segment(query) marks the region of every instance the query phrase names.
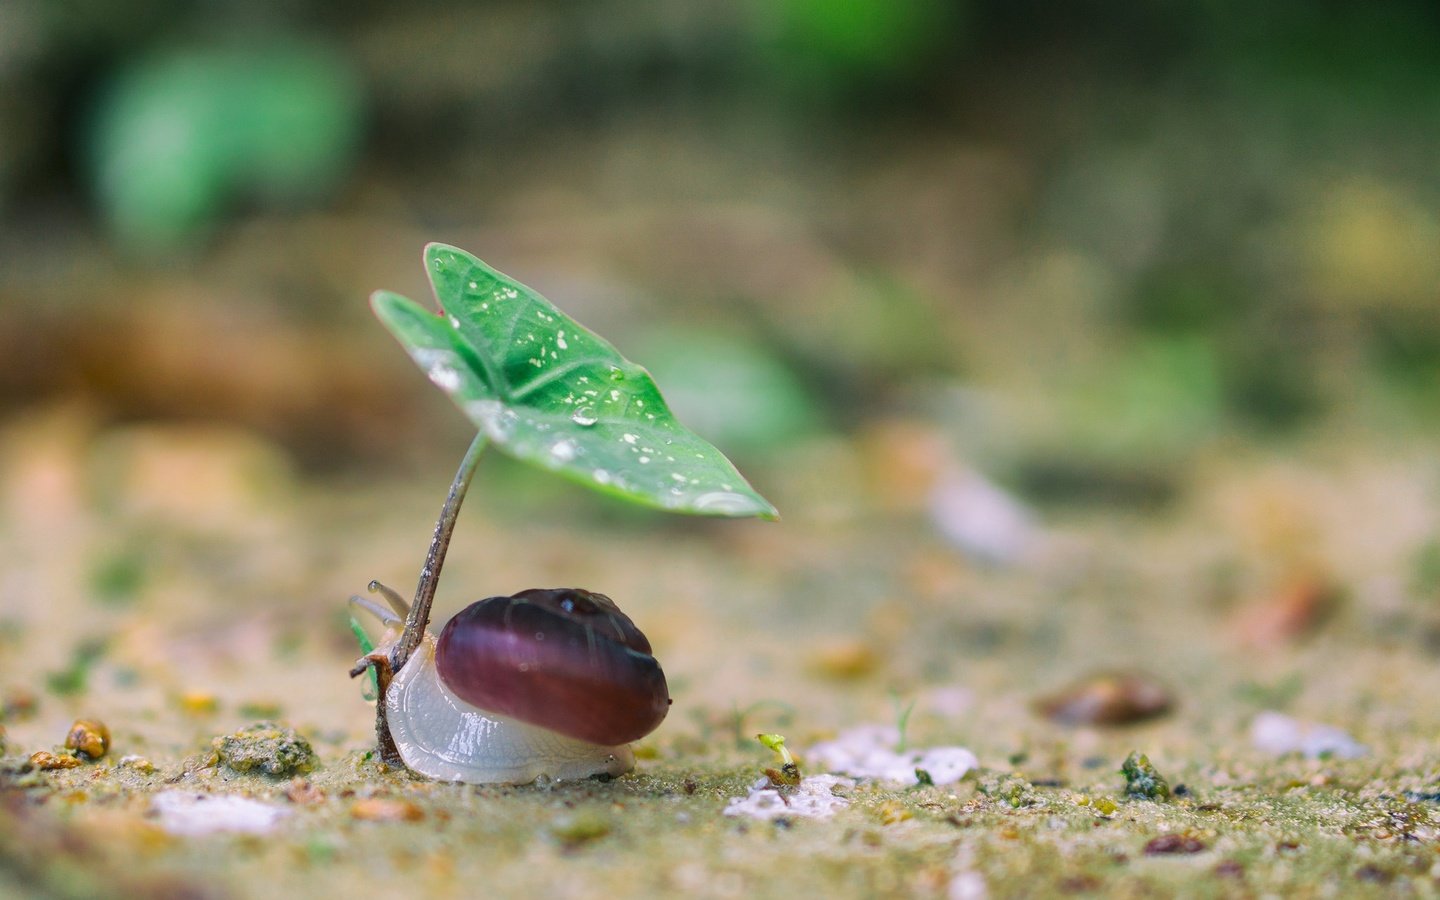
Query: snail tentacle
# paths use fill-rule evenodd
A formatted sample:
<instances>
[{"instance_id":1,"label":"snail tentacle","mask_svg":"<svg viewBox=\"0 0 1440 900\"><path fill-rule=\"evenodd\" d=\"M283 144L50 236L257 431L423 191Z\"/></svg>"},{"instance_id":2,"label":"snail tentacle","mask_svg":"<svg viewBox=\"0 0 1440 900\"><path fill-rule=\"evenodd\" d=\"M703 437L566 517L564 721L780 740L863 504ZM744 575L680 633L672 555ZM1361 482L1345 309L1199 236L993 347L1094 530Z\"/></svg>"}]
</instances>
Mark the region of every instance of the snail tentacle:
<instances>
[{"instance_id":1,"label":"snail tentacle","mask_svg":"<svg viewBox=\"0 0 1440 900\"><path fill-rule=\"evenodd\" d=\"M410 603L395 590L377 580L372 580L368 586L368 590L373 593L380 593L397 615L403 618L410 613Z\"/></svg>"},{"instance_id":2,"label":"snail tentacle","mask_svg":"<svg viewBox=\"0 0 1440 900\"><path fill-rule=\"evenodd\" d=\"M403 613L397 614L386 609L368 598L358 595L352 595L349 599L349 604L352 609L361 609L369 613L388 628L400 626L404 623Z\"/></svg>"}]
</instances>

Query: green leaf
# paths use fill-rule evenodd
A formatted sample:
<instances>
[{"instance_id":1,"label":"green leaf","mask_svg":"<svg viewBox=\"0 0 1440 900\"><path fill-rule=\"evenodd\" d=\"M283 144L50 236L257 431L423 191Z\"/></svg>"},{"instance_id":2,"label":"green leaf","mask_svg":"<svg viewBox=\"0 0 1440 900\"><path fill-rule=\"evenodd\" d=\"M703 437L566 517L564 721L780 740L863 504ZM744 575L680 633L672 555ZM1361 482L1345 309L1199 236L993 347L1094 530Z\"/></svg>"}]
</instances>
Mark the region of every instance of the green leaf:
<instances>
[{"instance_id":1,"label":"green leaf","mask_svg":"<svg viewBox=\"0 0 1440 900\"><path fill-rule=\"evenodd\" d=\"M776 517L775 508L753 489L720 451L676 421L649 373L623 357L609 343L569 318L538 293L455 247L430 243L425 252L426 269L442 308L440 316L397 294L379 290L371 297L374 311L436 385L444 390L490 441L509 454L612 495L670 511L703 515Z\"/></svg>"},{"instance_id":2,"label":"green leaf","mask_svg":"<svg viewBox=\"0 0 1440 900\"><path fill-rule=\"evenodd\" d=\"M323 48L305 43L280 43L154 51L121 72L97 100L88 121L86 158L100 203L117 237L135 250L171 250L215 220L234 199L289 206L321 196L343 180L354 157L362 128L362 95L347 63Z\"/></svg>"}]
</instances>

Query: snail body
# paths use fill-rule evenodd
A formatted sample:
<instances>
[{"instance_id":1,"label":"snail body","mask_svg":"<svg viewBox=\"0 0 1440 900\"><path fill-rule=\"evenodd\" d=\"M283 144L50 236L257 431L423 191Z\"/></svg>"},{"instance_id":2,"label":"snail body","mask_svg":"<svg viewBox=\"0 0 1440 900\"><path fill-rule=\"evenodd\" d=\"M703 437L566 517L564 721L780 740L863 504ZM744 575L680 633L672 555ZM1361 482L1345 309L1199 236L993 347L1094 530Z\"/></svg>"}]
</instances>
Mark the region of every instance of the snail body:
<instances>
[{"instance_id":1,"label":"snail body","mask_svg":"<svg viewBox=\"0 0 1440 900\"><path fill-rule=\"evenodd\" d=\"M669 709L667 682L646 638L607 596L578 589L532 589L506 597L490 597L470 605L445 624L438 638L429 633L393 677L383 699L390 733L406 767L437 780L473 783L526 783L543 776L554 780L623 774L634 767L634 755L627 744L657 728ZM367 602L359 603L393 628L374 653L385 654L398 638L398 618ZM398 614L404 601L380 587Z\"/></svg>"}]
</instances>

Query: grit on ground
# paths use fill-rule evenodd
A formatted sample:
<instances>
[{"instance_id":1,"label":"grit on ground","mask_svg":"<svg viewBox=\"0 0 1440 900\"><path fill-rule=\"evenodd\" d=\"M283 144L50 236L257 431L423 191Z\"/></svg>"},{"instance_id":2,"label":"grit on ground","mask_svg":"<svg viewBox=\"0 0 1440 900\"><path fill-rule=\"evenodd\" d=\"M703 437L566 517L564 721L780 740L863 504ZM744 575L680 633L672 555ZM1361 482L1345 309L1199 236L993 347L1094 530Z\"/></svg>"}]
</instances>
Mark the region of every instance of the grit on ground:
<instances>
[{"instance_id":1,"label":"grit on ground","mask_svg":"<svg viewBox=\"0 0 1440 900\"><path fill-rule=\"evenodd\" d=\"M359 652L345 622L344 599L373 578L401 585L414 577L445 480L324 485L267 468L265 446L176 426L100 433L55 410L7 431L3 539L6 594L0 697L6 701L0 888L78 896L102 889L167 896L258 896L416 891L458 897L480 883L499 893L574 897L694 894L709 896L1029 896L1054 892L1320 895L1435 891L1440 704L1435 654L1434 461L1386 448L1320 442L1281 458L1254 453L1203 461L1172 504L1158 511L1030 511L1023 551L1002 564L955 543L923 503L895 504L901 486L865 479L867 443L815 438L779 468L749 473L783 511L781 522L671 522L516 486L504 465L481 474L461 522L436 607L441 621L476 597L537 586L579 585L614 596L649 636L670 680L674 708L659 730L637 744L635 773L612 780L497 788L439 784L384 770L373 756L372 709L346 674ZM822 817L724 815L777 760L753 735L782 732L806 776L835 775L806 751L857 726L901 726L910 748L963 747L980 766L953 783L858 778L825 785L840 800ZM1104 698L1157 689L1167 702L1129 723L1083 712L1061 724L1055 710L1089 689ZM1343 733L1351 746L1288 749L1256 737L1256 719L1266 714ZM83 488L97 453L123 444L129 451L103 505ZM62 747L75 718L103 721L111 744L97 760ZM1148 793L1119 770L1137 750L1170 790ZM42 768L29 760L38 751L75 759L73 768ZM208 489L166 489L179 465Z\"/></svg>"}]
</instances>

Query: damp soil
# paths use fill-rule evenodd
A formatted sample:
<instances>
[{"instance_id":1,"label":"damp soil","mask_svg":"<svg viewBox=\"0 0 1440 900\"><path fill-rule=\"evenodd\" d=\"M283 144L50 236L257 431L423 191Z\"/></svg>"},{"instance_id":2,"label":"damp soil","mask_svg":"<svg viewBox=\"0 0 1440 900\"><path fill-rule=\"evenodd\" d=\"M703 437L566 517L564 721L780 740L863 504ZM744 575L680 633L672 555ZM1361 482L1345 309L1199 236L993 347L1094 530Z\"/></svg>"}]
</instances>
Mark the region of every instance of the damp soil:
<instances>
[{"instance_id":1,"label":"damp soil","mask_svg":"<svg viewBox=\"0 0 1440 900\"><path fill-rule=\"evenodd\" d=\"M1200 461L1168 506L1139 512L1090 507L1038 511L1033 547L1007 565L978 561L942 538L921 505L894 504L895 485L868 481L864 444L827 437L746 469L783 512L779 523L666 521L517 480L509 467L481 476L463 513L436 607L443 618L479 596L571 584L609 593L647 632L668 675L675 706L661 729L637 744L637 770L617 779L499 787L432 783L380 765L374 750L373 709L347 674L359 652L346 623L345 599L371 580L412 584L450 472L328 480L290 474L249 438L160 425L126 436L138 450L97 495L87 475L117 438L58 408L11 426L6 435L0 692L6 753L0 767L0 895L80 897L110 892L168 897L378 896L1040 896L1431 895L1440 890L1440 670L1435 657L1440 615L1415 562L1436 531L1434 461L1368 445L1340 451L1333 442ZM912 703L904 734L910 746L959 745L975 751L981 768L953 785L859 782L833 817L756 820L724 814L775 759L753 735L783 732L805 771L805 747L859 724L894 724ZM1097 673L1136 673L1171 701L1134 722L1049 720L1046 699ZM1251 743L1249 721L1267 709L1345 729L1366 751L1354 758L1277 755ZM154 798L175 793L256 800L280 812L249 832L186 833ZM76 718L103 721L112 738L104 755L69 768L36 769L32 753L59 754ZM1169 792L1131 790L1121 764L1138 751ZM1327 601L1296 605L1294 584L1324 584ZM165 475L189 465L183 488Z\"/></svg>"}]
</instances>

